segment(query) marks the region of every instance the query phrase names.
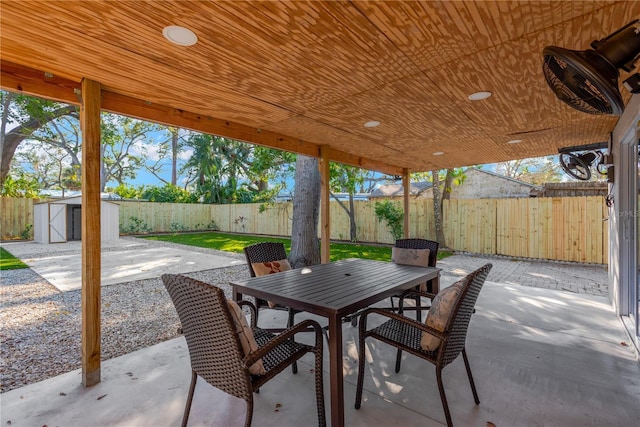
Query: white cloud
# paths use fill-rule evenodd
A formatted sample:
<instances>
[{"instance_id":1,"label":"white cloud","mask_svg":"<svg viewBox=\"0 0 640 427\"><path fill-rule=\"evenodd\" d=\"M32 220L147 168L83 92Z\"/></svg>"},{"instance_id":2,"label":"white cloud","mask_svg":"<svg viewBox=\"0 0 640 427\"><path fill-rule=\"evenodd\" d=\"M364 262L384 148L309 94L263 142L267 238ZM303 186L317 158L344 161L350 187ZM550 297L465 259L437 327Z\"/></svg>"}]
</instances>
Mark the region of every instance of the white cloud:
<instances>
[{"instance_id":1,"label":"white cloud","mask_svg":"<svg viewBox=\"0 0 640 427\"><path fill-rule=\"evenodd\" d=\"M185 161L189 160L192 156L194 151L193 148L188 148L185 150L180 152L178 156L179 159Z\"/></svg>"}]
</instances>

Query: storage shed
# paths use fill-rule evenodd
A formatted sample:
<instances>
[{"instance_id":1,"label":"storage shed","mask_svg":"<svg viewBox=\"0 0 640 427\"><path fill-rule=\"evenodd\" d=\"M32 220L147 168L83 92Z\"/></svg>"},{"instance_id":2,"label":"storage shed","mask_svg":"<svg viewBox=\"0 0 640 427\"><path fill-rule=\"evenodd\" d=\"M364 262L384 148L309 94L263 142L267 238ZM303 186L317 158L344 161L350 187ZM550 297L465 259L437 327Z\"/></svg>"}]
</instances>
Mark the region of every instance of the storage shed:
<instances>
[{"instance_id":1,"label":"storage shed","mask_svg":"<svg viewBox=\"0 0 640 427\"><path fill-rule=\"evenodd\" d=\"M34 205L34 241L42 244L59 243L76 240L81 240L81 196L69 198L52 200ZM119 239L119 205L111 202L101 201L101 241L115 240Z\"/></svg>"}]
</instances>

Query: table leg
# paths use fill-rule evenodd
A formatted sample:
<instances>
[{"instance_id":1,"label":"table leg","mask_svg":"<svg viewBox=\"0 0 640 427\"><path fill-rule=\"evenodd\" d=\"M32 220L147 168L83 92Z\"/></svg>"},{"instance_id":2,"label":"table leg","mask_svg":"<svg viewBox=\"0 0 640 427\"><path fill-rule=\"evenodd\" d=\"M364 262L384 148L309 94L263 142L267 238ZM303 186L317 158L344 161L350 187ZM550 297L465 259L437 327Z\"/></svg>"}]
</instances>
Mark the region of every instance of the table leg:
<instances>
[{"instance_id":1,"label":"table leg","mask_svg":"<svg viewBox=\"0 0 640 427\"><path fill-rule=\"evenodd\" d=\"M439 292L440 288L440 272L438 272L437 277L432 280L432 293L436 294Z\"/></svg>"},{"instance_id":2,"label":"table leg","mask_svg":"<svg viewBox=\"0 0 640 427\"><path fill-rule=\"evenodd\" d=\"M329 365L331 406L331 427L340 427L344 426L344 397L343 374L343 356L342 333L342 324L340 316L331 316L329 319L329 357L330 361Z\"/></svg>"},{"instance_id":3,"label":"table leg","mask_svg":"<svg viewBox=\"0 0 640 427\"><path fill-rule=\"evenodd\" d=\"M242 299L242 293L241 293L237 290L236 286L233 286L232 289L232 299L237 302L241 301Z\"/></svg>"}]
</instances>

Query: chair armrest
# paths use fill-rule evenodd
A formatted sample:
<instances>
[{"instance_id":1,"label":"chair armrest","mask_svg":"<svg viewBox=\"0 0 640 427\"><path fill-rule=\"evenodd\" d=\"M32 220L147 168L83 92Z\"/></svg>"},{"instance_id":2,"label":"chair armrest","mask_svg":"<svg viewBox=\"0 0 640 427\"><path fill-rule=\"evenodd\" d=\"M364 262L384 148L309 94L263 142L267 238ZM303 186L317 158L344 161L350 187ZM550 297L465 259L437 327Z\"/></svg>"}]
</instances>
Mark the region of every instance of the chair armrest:
<instances>
[{"instance_id":1,"label":"chair armrest","mask_svg":"<svg viewBox=\"0 0 640 427\"><path fill-rule=\"evenodd\" d=\"M316 351L322 352L323 346L323 338L322 329L319 323L313 320L306 319L287 329L273 338L264 345L254 352L251 353L244 358L244 362L247 367L251 366L259 359L289 339L293 338L297 333L304 332L308 332L308 327L313 327L315 334L315 345Z\"/></svg>"},{"instance_id":2,"label":"chair armrest","mask_svg":"<svg viewBox=\"0 0 640 427\"><path fill-rule=\"evenodd\" d=\"M367 317L371 314L377 314L387 318L396 320L421 330L440 339L446 338L447 334L423 323L407 317L401 314L399 314L386 310L378 308L369 308L364 311L360 317L359 332L361 335L365 335L366 329Z\"/></svg>"},{"instance_id":3,"label":"chair armrest","mask_svg":"<svg viewBox=\"0 0 640 427\"><path fill-rule=\"evenodd\" d=\"M237 302L238 306L242 309L243 305L249 307L251 316L251 327L253 328L257 327L257 310L255 306L251 302L246 300L242 300L242 301Z\"/></svg>"}]
</instances>

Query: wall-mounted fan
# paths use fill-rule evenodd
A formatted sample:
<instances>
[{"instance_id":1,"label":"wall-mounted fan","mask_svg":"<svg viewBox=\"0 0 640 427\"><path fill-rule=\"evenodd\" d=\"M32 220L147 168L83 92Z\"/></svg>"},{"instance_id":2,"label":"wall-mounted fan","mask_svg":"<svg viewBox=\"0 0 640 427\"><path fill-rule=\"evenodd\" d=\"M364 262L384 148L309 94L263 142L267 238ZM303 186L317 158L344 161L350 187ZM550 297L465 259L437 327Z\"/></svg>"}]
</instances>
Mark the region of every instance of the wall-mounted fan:
<instances>
[{"instance_id":1,"label":"wall-mounted fan","mask_svg":"<svg viewBox=\"0 0 640 427\"><path fill-rule=\"evenodd\" d=\"M559 161L563 171L573 178L586 181L591 179L593 166L601 175L607 175L608 169L612 163L610 155L604 155L601 149L606 147L608 143L598 143L581 146L570 147L559 149Z\"/></svg>"},{"instance_id":2,"label":"wall-mounted fan","mask_svg":"<svg viewBox=\"0 0 640 427\"><path fill-rule=\"evenodd\" d=\"M543 48L543 71L546 80L556 96L561 100L577 110L592 114L607 114L620 115L625 107L618 88L619 68L629 72L633 71L633 65L640 52L640 20L635 20L602 40L596 40L591 43L592 48L584 51L575 51L553 46ZM629 85L633 85L631 91L635 93L638 78L637 74L628 79Z\"/></svg>"}]
</instances>

